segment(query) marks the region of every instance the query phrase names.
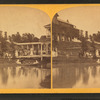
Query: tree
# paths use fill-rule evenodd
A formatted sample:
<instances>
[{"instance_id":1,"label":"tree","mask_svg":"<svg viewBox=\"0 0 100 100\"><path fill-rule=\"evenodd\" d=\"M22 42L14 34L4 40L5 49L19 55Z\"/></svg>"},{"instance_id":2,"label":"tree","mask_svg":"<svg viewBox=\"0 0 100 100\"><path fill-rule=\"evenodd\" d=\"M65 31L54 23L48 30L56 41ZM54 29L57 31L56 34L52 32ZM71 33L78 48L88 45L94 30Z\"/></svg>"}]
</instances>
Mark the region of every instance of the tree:
<instances>
[{"instance_id":1,"label":"tree","mask_svg":"<svg viewBox=\"0 0 100 100\"><path fill-rule=\"evenodd\" d=\"M10 36L9 35L8 39L11 43L12 40L12 37Z\"/></svg>"},{"instance_id":2,"label":"tree","mask_svg":"<svg viewBox=\"0 0 100 100\"><path fill-rule=\"evenodd\" d=\"M85 38L88 39L88 31L86 31L85 34Z\"/></svg>"},{"instance_id":3,"label":"tree","mask_svg":"<svg viewBox=\"0 0 100 100\"><path fill-rule=\"evenodd\" d=\"M2 35L2 31L0 31L0 43L2 40L3 36Z\"/></svg>"},{"instance_id":4,"label":"tree","mask_svg":"<svg viewBox=\"0 0 100 100\"><path fill-rule=\"evenodd\" d=\"M44 35L40 37L40 41L42 42L46 41L46 36Z\"/></svg>"},{"instance_id":5,"label":"tree","mask_svg":"<svg viewBox=\"0 0 100 100\"><path fill-rule=\"evenodd\" d=\"M35 36L33 42L38 42L40 40L36 37Z\"/></svg>"},{"instance_id":6,"label":"tree","mask_svg":"<svg viewBox=\"0 0 100 100\"><path fill-rule=\"evenodd\" d=\"M94 60L96 57L96 50L94 41L92 41L91 46L93 50L92 49L93 55Z\"/></svg>"},{"instance_id":7,"label":"tree","mask_svg":"<svg viewBox=\"0 0 100 100\"><path fill-rule=\"evenodd\" d=\"M7 33L6 31L4 37L6 41L7 39Z\"/></svg>"},{"instance_id":8,"label":"tree","mask_svg":"<svg viewBox=\"0 0 100 100\"><path fill-rule=\"evenodd\" d=\"M7 41L3 38L2 37L1 46L2 52L6 52L7 50Z\"/></svg>"},{"instance_id":9,"label":"tree","mask_svg":"<svg viewBox=\"0 0 100 100\"><path fill-rule=\"evenodd\" d=\"M15 37L15 41L19 43L21 42L21 37L19 33L18 31Z\"/></svg>"},{"instance_id":10,"label":"tree","mask_svg":"<svg viewBox=\"0 0 100 100\"><path fill-rule=\"evenodd\" d=\"M87 41L86 38L82 37L81 44L82 52L83 56L84 54L88 49Z\"/></svg>"},{"instance_id":11,"label":"tree","mask_svg":"<svg viewBox=\"0 0 100 100\"><path fill-rule=\"evenodd\" d=\"M94 40L98 42L100 42L100 32L99 30L97 34L94 33L93 36Z\"/></svg>"}]
</instances>

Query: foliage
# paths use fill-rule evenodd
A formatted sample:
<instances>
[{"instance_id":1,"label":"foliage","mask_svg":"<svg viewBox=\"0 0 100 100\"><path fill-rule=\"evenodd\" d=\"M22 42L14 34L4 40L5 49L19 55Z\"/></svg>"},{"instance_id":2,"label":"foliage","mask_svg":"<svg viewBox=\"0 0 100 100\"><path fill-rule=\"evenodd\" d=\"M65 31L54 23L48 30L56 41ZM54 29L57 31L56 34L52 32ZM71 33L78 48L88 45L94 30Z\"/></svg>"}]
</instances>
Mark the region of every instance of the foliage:
<instances>
[{"instance_id":1,"label":"foliage","mask_svg":"<svg viewBox=\"0 0 100 100\"><path fill-rule=\"evenodd\" d=\"M4 38L0 32L0 56L4 56L2 55L7 52L7 53L11 53L13 57L14 57L16 45L15 47L14 42L20 43L33 42L38 42L40 39L34 36L34 34L26 33L25 33L21 35L20 34L18 31L17 34L13 34L7 37L7 33L4 34ZM45 40L44 39L43 36L41 36L41 40ZM44 37L46 37L45 35Z\"/></svg>"},{"instance_id":2,"label":"foliage","mask_svg":"<svg viewBox=\"0 0 100 100\"><path fill-rule=\"evenodd\" d=\"M100 33L99 30L97 34L93 34L93 39L98 42L100 42Z\"/></svg>"},{"instance_id":3,"label":"foliage","mask_svg":"<svg viewBox=\"0 0 100 100\"><path fill-rule=\"evenodd\" d=\"M83 37L82 36L81 42L81 46L83 54L88 50L87 39Z\"/></svg>"},{"instance_id":4,"label":"foliage","mask_svg":"<svg viewBox=\"0 0 100 100\"><path fill-rule=\"evenodd\" d=\"M91 45L93 54L93 58L96 58L96 49L94 41L92 41Z\"/></svg>"},{"instance_id":5,"label":"foliage","mask_svg":"<svg viewBox=\"0 0 100 100\"><path fill-rule=\"evenodd\" d=\"M9 40L15 42L19 43L32 42L38 42L40 40L36 37L34 37L34 34L26 33L22 34L22 37L19 33L18 31L17 34L11 34L13 35L9 36Z\"/></svg>"}]
</instances>

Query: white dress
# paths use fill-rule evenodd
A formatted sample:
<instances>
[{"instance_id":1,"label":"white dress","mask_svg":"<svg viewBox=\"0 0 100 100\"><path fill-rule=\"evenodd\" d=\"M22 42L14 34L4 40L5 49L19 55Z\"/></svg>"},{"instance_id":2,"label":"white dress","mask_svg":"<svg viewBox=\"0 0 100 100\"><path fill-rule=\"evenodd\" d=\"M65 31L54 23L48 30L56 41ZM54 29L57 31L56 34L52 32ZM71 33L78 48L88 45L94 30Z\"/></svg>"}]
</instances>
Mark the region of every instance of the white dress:
<instances>
[{"instance_id":1,"label":"white dress","mask_svg":"<svg viewBox=\"0 0 100 100\"><path fill-rule=\"evenodd\" d=\"M31 47L30 52L31 57L33 54L33 49Z\"/></svg>"}]
</instances>

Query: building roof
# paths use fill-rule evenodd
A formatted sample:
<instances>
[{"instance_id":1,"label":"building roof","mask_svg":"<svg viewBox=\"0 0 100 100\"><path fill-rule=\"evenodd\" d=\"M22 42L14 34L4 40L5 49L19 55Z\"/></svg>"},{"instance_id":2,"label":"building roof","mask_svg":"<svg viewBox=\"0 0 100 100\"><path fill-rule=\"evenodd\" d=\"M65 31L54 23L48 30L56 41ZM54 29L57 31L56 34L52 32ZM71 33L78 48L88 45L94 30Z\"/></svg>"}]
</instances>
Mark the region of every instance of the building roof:
<instances>
[{"instance_id":1,"label":"building roof","mask_svg":"<svg viewBox=\"0 0 100 100\"><path fill-rule=\"evenodd\" d=\"M51 26L51 24L48 24L43 27L47 28L50 28Z\"/></svg>"},{"instance_id":2,"label":"building roof","mask_svg":"<svg viewBox=\"0 0 100 100\"><path fill-rule=\"evenodd\" d=\"M18 43L14 42L15 45L28 45L32 44L30 45L35 44L42 44L45 42L35 42L23 43ZM52 42L46 41L45 43L50 43Z\"/></svg>"},{"instance_id":3,"label":"building roof","mask_svg":"<svg viewBox=\"0 0 100 100\"><path fill-rule=\"evenodd\" d=\"M43 26L50 31L51 31L51 24L46 24L48 25Z\"/></svg>"},{"instance_id":4,"label":"building roof","mask_svg":"<svg viewBox=\"0 0 100 100\"><path fill-rule=\"evenodd\" d=\"M66 21L59 18L57 17L60 16L56 13L53 19L53 24L60 24L64 27L69 26L73 28L76 28L76 26L70 23L69 22L68 18Z\"/></svg>"},{"instance_id":5,"label":"building roof","mask_svg":"<svg viewBox=\"0 0 100 100\"><path fill-rule=\"evenodd\" d=\"M59 18L57 18L58 21L69 25L73 27L74 26L76 26L70 23L69 22L68 20L66 21Z\"/></svg>"},{"instance_id":6,"label":"building roof","mask_svg":"<svg viewBox=\"0 0 100 100\"><path fill-rule=\"evenodd\" d=\"M59 34L58 33L64 34L68 34L68 36L72 35L73 34L79 35L79 30L80 29L76 28L76 26L70 23L69 22L68 20L66 21L63 20L58 18L56 15L53 19L52 25L52 29L53 35L55 33Z\"/></svg>"}]
</instances>

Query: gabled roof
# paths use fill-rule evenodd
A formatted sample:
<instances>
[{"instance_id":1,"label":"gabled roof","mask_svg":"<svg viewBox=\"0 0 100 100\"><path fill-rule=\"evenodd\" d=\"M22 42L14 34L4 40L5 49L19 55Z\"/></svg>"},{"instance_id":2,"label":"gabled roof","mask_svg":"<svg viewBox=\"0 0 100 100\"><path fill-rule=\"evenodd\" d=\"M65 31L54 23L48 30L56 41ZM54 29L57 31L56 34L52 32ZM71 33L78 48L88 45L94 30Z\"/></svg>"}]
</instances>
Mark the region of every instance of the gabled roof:
<instances>
[{"instance_id":1,"label":"gabled roof","mask_svg":"<svg viewBox=\"0 0 100 100\"><path fill-rule=\"evenodd\" d=\"M50 28L51 26L51 24L48 24L43 27L47 28Z\"/></svg>"},{"instance_id":2,"label":"gabled roof","mask_svg":"<svg viewBox=\"0 0 100 100\"><path fill-rule=\"evenodd\" d=\"M57 18L58 21L69 25L71 26L75 26L74 25L68 22L68 21L69 20L65 21L59 18Z\"/></svg>"}]
</instances>

